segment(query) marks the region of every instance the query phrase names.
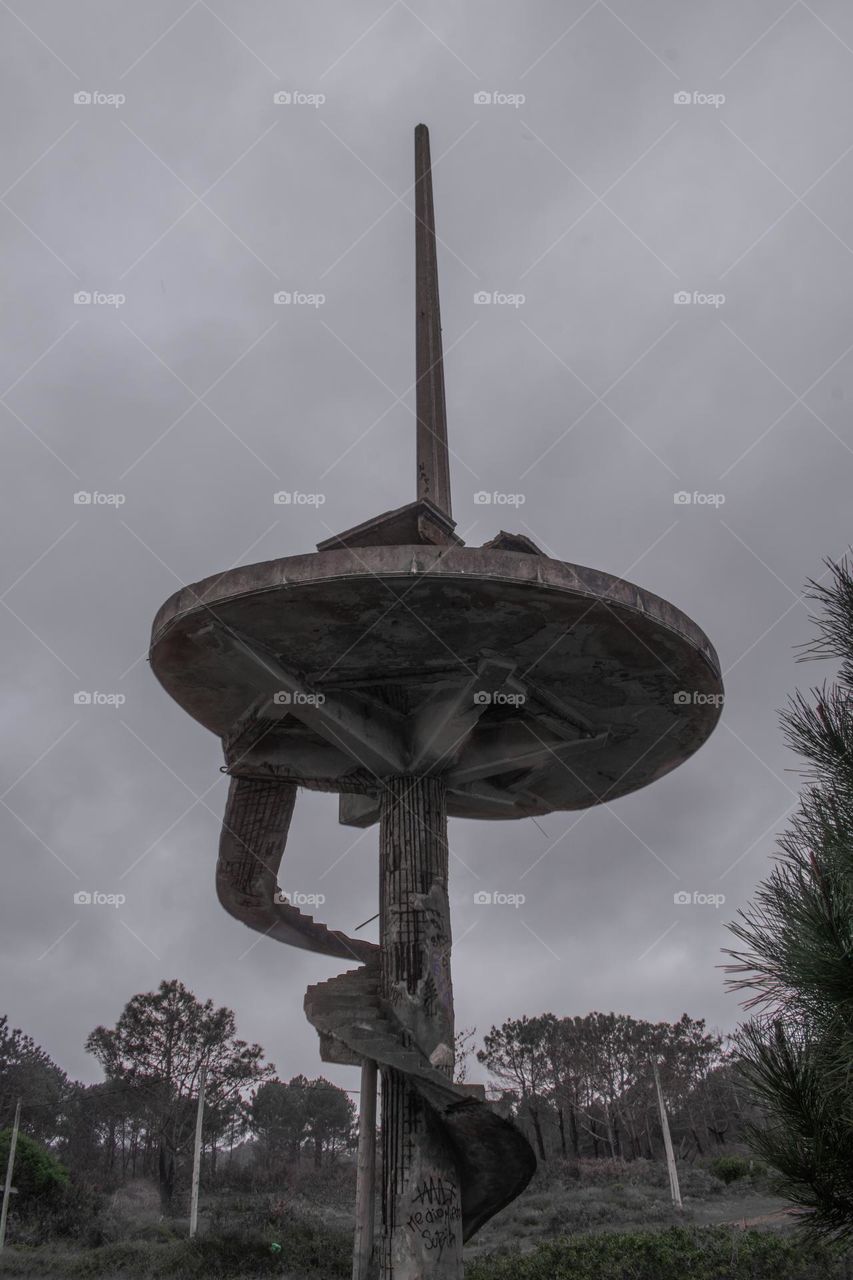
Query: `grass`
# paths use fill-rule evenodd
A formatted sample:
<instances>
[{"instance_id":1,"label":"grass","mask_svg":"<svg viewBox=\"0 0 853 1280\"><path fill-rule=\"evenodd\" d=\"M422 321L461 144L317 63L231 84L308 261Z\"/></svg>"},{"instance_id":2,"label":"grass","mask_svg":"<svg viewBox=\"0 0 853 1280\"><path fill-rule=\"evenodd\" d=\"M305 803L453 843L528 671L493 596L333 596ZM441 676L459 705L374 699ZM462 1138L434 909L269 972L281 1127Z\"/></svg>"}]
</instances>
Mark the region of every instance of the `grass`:
<instances>
[{"instance_id":1,"label":"grass","mask_svg":"<svg viewBox=\"0 0 853 1280\"><path fill-rule=\"evenodd\" d=\"M547 1241L526 1254L508 1252L480 1257L466 1267L465 1280L686 1280L810 1280L848 1280L853 1273L849 1262L835 1256L827 1249L806 1246L790 1237L763 1231L743 1231L722 1227L671 1227L663 1231L611 1232Z\"/></svg>"},{"instance_id":2,"label":"grass","mask_svg":"<svg viewBox=\"0 0 853 1280\"><path fill-rule=\"evenodd\" d=\"M191 1240L166 1241L136 1240L111 1243L95 1249L71 1249L53 1246L19 1247L4 1252L0 1266L0 1276L60 1278L64 1280L120 1280L181 1280L185 1277L209 1277L213 1280L247 1280L251 1277L286 1276L301 1280L348 1280L352 1267L351 1236L294 1220L281 1233L281 1251L272 1250L273 1240L244 1234L207 1235Z\"/></svg>"},{"instance_id":3,"label":"grass","mask_svg":"<svg viewBox=\"0 0 853 1280\"><path fill-rule=\"evenodd\" d=\"M523 1195L483 1228L465 1250L467 1280L667 1280L853 1280L853 1270L824 1250L806 1249L796 1240L785 1202L772 1195L764 1173L755 1169L727 1184L707 1167L685 1166L680 1169L683 1211L672 1208L665 1168L650 1162L582 1161L578 1167L553 1160L541 1168ZM0 1259L0 1276L72 1280L164 1280L205 1276L218 1280L248 1280L252 1277L277 1276L287 1280L348 1280L351 1267L353 1179L351 1170L287 1177L280 1193L209 1191L202 1203L198 1239L187 1240L187 1219L161 1220L155 1191L148 1183L130 1184L115 1195L107 1209L77 1232L77 1238L39 1244L44 1232L14 1223L9 1245ZM737 1230L735 1224L762 1226L763 1230Z\"/></svg>"},{"instance_id":4,"label":"grass","mask_svg":"<svg viewBox=\"0 0 853 1280\"><path fill-rule=\"evenodd\" d=\"M807 1246L789 1236L763 1231L681 1226L659 1231L611 1231L547 1240L527 1253L506 1249L467 1261L464 1280L686 1280L852 1280L853 1266L824 1248ZM349 1280L351 1265L351 1240L348 1234L292 1224L283 1236L281 1252L273 1252L270 1241L244 1235L210 1235L193 1240L116 1242L97 1249L61 1250L53 1246L19 1247L5 1252L0 1263L0 1275L45 1280L180 1280L203 1276L216 1280L248 1280L255 1277L277 1276L286 1280Z\"/></svg>"},{"instance_id":5,"label":"grass","mask_svg":"<svg viewBox=\"0 0 853 1280\"><path fill-rule=\"evenodd\" d=\"M760 1172L727 1185L703 1166L684 1166L680 1171L683 1208L679 1211L672 1206L665 1167L640 1159L624 1166L614 1161L582 1161L578 1167L554 1160L541 1168L523 1195L484 1227L467 1249L470 1257L518 1246L523 1253L556 1236L619 1231L664 1230L669 1227L731 1224L784 1214L788 1203L772 1194L765 1175ZM767 1223L776 1230L780 1223Z\"/></svg>"}]
</instances>

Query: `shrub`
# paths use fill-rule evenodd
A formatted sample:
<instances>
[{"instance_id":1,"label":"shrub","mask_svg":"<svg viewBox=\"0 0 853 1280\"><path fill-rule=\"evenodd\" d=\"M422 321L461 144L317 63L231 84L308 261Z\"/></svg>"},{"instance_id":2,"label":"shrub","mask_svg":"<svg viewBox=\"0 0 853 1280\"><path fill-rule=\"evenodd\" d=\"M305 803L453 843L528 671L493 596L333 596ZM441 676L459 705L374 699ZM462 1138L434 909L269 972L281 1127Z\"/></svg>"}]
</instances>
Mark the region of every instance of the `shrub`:
<instances>
[{"instance_id":1,"label":"shrub","mask_svg":"<svg viewBox=\"0 0 853 1280\"><path fill-rule=\"evenodd\" d=\"M35 1202L49 1202L58 1198L68 1185L69 1179L68 1172L50 1152L24 1134L19 1133L16 1147L13 1180L17 1193L15 1200L16 1208L24 1208ZM7 1129L0 1131L0 1168L5 1171L8 1160L11 1131Z\"/></svg>"},{"instance_id":2,"label":"shrub","mask_svg":"<svg viewBox=\"0 0 853 1280\"><path fill-rule=\"evenodd\" d=\"M741 1156L731 1155L727 1156L721 1156L713 1160L709 1167L712 1174L726 1184L751 1176L758 1171L754 1162Z\"/></svg>"},{"instance_id":3,"label":"shrub","mask_svg":"<svg viewBox=\"0 0 853 1280\"><path fill-rule=\"evenodd\" d=\"M31 1215L38 1228L40 1240L55 1237L76 1240L95 1248L105 1242L103 1214L103 1197L87 1186L73 1183L66 1187L36 1214Z\"/></svg>"},{"instance_id":4,"label":"shrub","mask_svg":"<svg viewBox=\"0 0 853 1280\"><path fill-rule=\"evenodd\" d=\"M672 1228L663 1232L611 1233L545 1242L528 1255L487 1255L466 1266L466 1280L684 1280L688 1275L691 1280L842 1280L846 1273L844 1260L826 1249L806 1245L786 1237L756 1231L734 1232L725 1228Z\"/></svg>"},{"instance_id":5,"label":"shrub","mask_svg":"<svg viewBox=\"0 0 853 1280\"><path fill-rule=\"evenodd\" d=\"M68 1280L125 1280L193 1280L196 1276L205 1280L228 1280L235 1277L298 1276L300 1280L349 1280L352 1266L352 1237L293 1219L280 1233L280 1250L272 1249L273 1240L254 1233L220 1233L173 1242L124 1241L89 1250L54 1252L16 1248L4 1251L1 1275Z\"/></svg>"}]
</instances>

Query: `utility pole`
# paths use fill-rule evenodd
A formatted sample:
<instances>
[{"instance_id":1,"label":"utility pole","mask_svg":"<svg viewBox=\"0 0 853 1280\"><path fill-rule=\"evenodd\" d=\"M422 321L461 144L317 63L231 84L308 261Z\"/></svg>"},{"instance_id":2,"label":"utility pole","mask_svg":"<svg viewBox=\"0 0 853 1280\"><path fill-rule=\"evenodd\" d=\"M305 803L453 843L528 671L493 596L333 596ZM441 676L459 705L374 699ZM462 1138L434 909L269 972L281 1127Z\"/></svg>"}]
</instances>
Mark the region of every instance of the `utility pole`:
<instances>
[{"instance_id":1,"label":"utility pole","mask_svg":"<svg viewBox=\"0 0 853 1280\"><path fill-rule=\"evenodd\" d=\"M17 1101L10 1143L0 1219L0 1250L4 1248L9 1201L12 1189L12 1181L14 1161L19 1128L21 1107L21 1098Z\"/></svg>"},{"instance_id":2,"label":"utility pole","mask_svg":"<svg viewBox=\"0 0 853 1280\"><path fill-rule=\"evenodd\" d=\"M196 1234L197 1230L201 1145L205 1090L206 1066L202 1065L199 1077L199 1090L195 1132L190 1215L189 1237L193 1238Z\"/></svg>"},{"instance_id":3,"label":"utility pole","mask_svg":"<svg viewBox=\"0 0 853 1280\"><path fill-rule=\"evenodd\" d=\"M652 1066L660 1114L661 1126L666 1156L672 1201L677 1209L682 1210L682 1203L674 1154L671 1138L667 1113L663 1096L657 1065L653 1061Z\"/></svg>"},{"instance_id":4,"label":"utility pole","mask_svg":"<svg viewBox=\"0 0 853 1280\"><path fill-rule=\"evenodd\" d=\"M377 1072L377 1063L366 1058L362 1065L359 1119L354 1251L352 1280L368 1280L374 1245Z\"/></svg>"}]
</instances>

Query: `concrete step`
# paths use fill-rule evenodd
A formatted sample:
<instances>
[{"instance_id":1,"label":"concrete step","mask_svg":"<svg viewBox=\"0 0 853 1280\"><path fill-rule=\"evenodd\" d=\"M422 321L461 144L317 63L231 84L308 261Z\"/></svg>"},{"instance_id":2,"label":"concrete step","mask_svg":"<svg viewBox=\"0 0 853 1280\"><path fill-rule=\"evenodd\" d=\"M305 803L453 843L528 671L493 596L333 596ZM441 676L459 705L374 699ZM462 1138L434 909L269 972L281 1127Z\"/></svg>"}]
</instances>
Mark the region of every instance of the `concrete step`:
<instances>
[{"instance_id":1,"label":"concrete step","mask_svg":"<svg viewBox=\"0 0 853 1280\"><path fill-rule=\"evenodd\" d=\"M327 996L316 999L305 999L304 1006L306 1014L310 1018L313 1013L326 1016L337 1014L344 1018L349 1017L355 1017L361 1010L370 1011L372 1017L380 1013L377 1003L367 998L351 999Z\"/></svg>"},{"instance_id":2,"label":"concrete step","mask_svg":"<svg viewBox=\"0 0 853 1280\"><path fill-rule=\"evenodd\" d=\"M309 986L306 992L306 996L313 996L331 994L335 992L342 994L350 994L354 995L374 992L378 993L379 987L378 979L370 975L359 975L349 980L345 975L326 982Z\"/></svg>"}]
</instances>

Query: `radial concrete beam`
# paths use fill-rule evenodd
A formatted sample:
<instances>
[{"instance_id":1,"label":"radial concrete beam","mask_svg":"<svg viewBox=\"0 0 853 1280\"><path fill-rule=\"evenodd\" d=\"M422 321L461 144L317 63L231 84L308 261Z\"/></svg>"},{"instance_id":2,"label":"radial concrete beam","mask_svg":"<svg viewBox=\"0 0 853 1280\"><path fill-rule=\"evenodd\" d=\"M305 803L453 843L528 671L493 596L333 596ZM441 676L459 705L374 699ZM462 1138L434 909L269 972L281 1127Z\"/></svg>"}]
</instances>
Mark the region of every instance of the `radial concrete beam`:
<instances>
[{"instance_id":1,"label":"radial concrete beam","mask_svg":"<svg viewBox=\"0 0 853 1280\"><path fill-rule=\"evenodd\" d=\"M551 691L528 683L526 694L526 701L528 705L538 708L540 713L544 712L549 726L558 736L574 738L579 732L584 736L592 737L601 730L601 726L596 726L576 709Z\"/></svg>"},{"instance_id":2,"label":"radial concrete beam","mask_svg":"<svg viewBox=\"0 0 853 1280\"><path fill-rule=\"evenodd\" d=\"M514 806L516 802L516 796L509 791L490 784L487 780L481 780L458 784L448 788L448 795L486 801L491 805L499 806L507 811L506 816L512 816L509 812Z\"/></svg>"},{"instance_id":3,"label":"radial concrete beam","mask_svg":"<svg viewBox=\"0 0 853 1280\"><path fill-rule=\"evenodd\" d=\"M591 738L578 738L574 740L547 744L522 725L512 732L507 725L503 732L491 732L488 739L483 735L473 735L454 769L447 774L447 785L451 790L463 784L519 769L533 770L557 761L566 756L606 741L607 733Z\"/></svg>"},{"instance_id":4,"label":"radial concrete beam","mask_svg":"<svg viewBox=\"0 0 853 1280\"><path fill-rule=\"evenodd\" d=\"M275 655L252 646L234 631L221 629L221 639L234 655L236 661L253 667L255 683L263 695L259 701L265 718L292 715L350 757L354 763L380 776L405 771L403 724L405 720L390 708L380 708L373 701L369 704L350 694L327 695L308 686L304 680L283 666Z\"/></svg>"},{"instance_id":5,"label":"radial concrete beam","mask_svg":"<svg viewBox=\"0 0 853 1280\"><path fill-rule=\"evenodd\" d=\"M476 671L449 688L444 688L423 702L410 719L410 769L422 773L447 769L462 749L465 741L491 703L491 695L506 684L515 671L515 664L499 658L485 657L478 662Z\"/></svg>"}]
</instances>

